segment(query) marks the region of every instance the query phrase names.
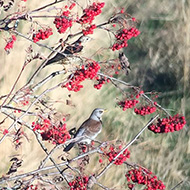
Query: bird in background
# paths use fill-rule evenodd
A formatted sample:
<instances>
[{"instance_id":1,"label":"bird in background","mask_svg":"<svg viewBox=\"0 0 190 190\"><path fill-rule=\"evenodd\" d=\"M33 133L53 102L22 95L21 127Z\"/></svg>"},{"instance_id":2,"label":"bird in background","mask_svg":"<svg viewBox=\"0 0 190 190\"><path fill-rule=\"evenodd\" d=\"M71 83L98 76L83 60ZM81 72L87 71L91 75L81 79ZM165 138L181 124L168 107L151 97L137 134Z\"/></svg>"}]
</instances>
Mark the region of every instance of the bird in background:
<instances>
[{"instance_id":1,"label":"bird in background","mask_svg":"<svg viewBox=\"0 0 190 190\"><path fill-rule=\"evenodd\" d=\"M125 68L126 72L126 76L127 74L128 76L129 70L131 70L129 61L128 60L128 59L122 51L120 54L119 52L119 59L121 66L121 67L124 71Z\"/></svg>"},{"instance_id":2,"label":"bird in background","mask_svg":"<svg viewBox=\"0 0 190 190\"><path fill-rule=\"evenodd\" d=\"M82 51L84 47L85 43L91 40L92 40L92 38L88 36L82 36L70 45L66 46L66 48L62 51L60 52L63 54L58 53L53 57L47 61L47 62L44 66L45 68L48 64L49 65L53 63L62 61L63 63L61 64L64 64L64 59L68 59L66 58L76 53L78 53Z\"/></svg>"},{"instance_id":3,"label":"bird in background","mask_svg":"<svg viewBox=\"0 0 190 190\"><path fill-rule=\"evenodd\" d=\"M92 140L94 140L101 131L102 129L102 116L105 111L106 113L106 109L105 109L98 108L94 109L89 118L85 121L82 124L77 131L74 136L74 138L76 138L84 136L85 137L75 142L73 142L68 145L64 148L64 151L67 152L76 144L74 143L79 143L90 144Z\"/></svg>"}]
</instances>

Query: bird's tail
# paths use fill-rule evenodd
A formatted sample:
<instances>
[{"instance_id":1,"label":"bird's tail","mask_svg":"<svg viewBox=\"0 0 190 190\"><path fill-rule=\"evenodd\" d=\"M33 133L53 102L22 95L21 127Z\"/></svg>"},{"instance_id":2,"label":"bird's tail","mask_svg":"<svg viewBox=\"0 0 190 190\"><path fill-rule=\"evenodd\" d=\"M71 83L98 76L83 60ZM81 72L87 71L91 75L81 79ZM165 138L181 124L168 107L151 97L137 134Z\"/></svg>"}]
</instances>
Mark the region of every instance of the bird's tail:
<instances>
[{"instance_id":1,"label":"bird's tail","mask_svg":"<svg viewBox=\"0 0 190 190\"><path fill-rule=\"evenodd\" d=\"M47 67L45 66L52 64L50 63L56 62L52 59L48 60L47 63L41 68Z\"/></svg>"},{"instance_id":2,"label":"bird's tail","mask_svg":"<svg viewBox=\"0 0 190 190\"><path fill-rule=\"evenodd\" d=\"M64 59L65 57L66 59L66 56L62 54L57 53L54 57L48 60L46 64L45 64L43 68L46 67L46 66L56 62L58 62Z\"/></svg>"},{"instance_id":3,"label":"bird's tail","mask_svg":"<svg viewBox=\"0 0 190 190\"><path fill-rule=\"evenodd\" d=\"M74 146L75 143L70 143L69 145L65 147L63 151L67 152L71 150L70 149Z\"/></svg>"}]
</instances>

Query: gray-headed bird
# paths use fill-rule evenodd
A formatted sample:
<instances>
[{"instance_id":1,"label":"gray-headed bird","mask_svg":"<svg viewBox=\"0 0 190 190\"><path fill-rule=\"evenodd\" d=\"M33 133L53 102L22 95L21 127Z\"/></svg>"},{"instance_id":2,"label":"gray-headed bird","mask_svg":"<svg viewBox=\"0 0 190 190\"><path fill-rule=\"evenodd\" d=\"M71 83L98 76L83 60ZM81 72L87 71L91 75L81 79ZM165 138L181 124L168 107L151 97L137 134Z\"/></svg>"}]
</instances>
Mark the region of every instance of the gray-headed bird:
<instances>
[{"instance_id":1,"label":"gray-headed bird","mask_svg":"<svg viewBox=\"0 0 190 190\"><path fill-rule=\"evenodd\" d=\"M90 144L92 140L94 140L101 131L102 129L102 123L101 119L103 114L106 110L105 109L97 108L95 109L94 109L89 118L85 121L82 124L79 128L74 136L74 138L79 139L81 136L81 139L75 142L73 142L68 145L64 148L64 151L67 152L76 144L74 143L83 143Z\"/></svg>"}]
</instances>

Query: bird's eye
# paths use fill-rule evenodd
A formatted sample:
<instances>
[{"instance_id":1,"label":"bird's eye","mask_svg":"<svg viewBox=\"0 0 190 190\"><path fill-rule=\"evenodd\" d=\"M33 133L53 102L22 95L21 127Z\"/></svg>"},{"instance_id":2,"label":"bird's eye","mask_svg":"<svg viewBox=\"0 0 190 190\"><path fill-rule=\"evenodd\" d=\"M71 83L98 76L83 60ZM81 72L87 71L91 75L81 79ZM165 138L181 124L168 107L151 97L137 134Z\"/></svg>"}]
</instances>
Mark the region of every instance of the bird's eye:
<instances>
[{"instance_id":1,"label":"bird's eye","mask_svg":"<svg viewBox=\"0 0 190 190\"><path fill-rule=\"evenodd\" d=\"M100 114L104 112L100 110L99 112Z\"/></svg>"}]
</instances>

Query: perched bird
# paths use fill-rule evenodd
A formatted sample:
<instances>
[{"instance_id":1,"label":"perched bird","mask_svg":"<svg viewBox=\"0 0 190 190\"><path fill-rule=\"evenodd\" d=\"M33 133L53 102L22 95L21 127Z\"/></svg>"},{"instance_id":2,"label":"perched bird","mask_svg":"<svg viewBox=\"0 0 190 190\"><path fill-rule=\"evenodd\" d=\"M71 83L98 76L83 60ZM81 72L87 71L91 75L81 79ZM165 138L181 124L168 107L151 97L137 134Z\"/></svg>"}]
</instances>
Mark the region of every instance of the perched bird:
<instances>
[{"instance_id":1,"label":"perched bird","mask_svg":"<svg viewBox=\"0 0 190 190\"><path fill-rule=\"evenodd\" d=\"M128 60L128 59L122 51L120 54L119 52L119 59L121 66L121 67L124 71L125 68L126 72L126 75L128 75L129 70L131 70L129 61Z\"/></svg>"},{"instance_id":2,"label":"perched bird","mask_svg":"<svg viewBox=\"0 0 190 190\"><path fill-rule=\"evenodd\" d=\"M103 114L106 110L105 109L98 108L94 109L92 113L88 119L82 123L82 124L79 128L74 136L74 138L76 138L84 136L85 137L75 142L73 142L68 145L64 148L64 151L67 152L73 147L75 143L85 143L90 144L92 140L96 138L97 135L101 132L102 128L102 123L101 118ZM90 138L87 138L88 137Z\"/></svg>"},{"instance_id":3,"label":"perched bird","mask_svg":"<svg viewBox=\"0 0 190 190\"><path fill-rule=\"evenodd\" d=\"M127 22L125 18L120 15L121 16L116 16L110 19L110 23L118 23L122 25L126 25Z\"/></svg>"},{"instance_id":4,"label":"perched bird","mask_svg":"<svg viewBox=\"0 0 190 190\"><path fill-rule=\"evenodd\" d=\"M55 62L63 61L64 62L63 60L66 58L66 60L68 55L68 57L70 56L76 53L77 53L81 52L83 48L85 43L91 40L92 38L88 36L82 36L70 45L66 46L66 48L62 51L60 52L64 54L57 53L53 58L52 58L47 61L47 62L44 66L44 67Z\"/></svg>"}]
</instances>

